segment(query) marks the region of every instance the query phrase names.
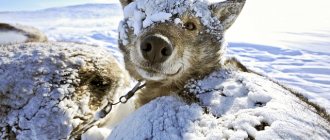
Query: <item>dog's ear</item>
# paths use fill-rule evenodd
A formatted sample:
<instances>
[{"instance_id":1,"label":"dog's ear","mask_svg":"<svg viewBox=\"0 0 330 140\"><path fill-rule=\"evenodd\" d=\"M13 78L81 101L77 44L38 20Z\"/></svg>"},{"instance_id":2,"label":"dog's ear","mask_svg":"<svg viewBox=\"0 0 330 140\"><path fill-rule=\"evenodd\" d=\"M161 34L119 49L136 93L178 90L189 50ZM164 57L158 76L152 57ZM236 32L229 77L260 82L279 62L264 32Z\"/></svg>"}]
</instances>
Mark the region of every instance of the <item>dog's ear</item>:
<instances>
[{"instance_id":1,"label":"dog's ear","mask_svg":"<svg viewBox=\"0 0 330 140\"><path fill-rule=\"evenodd\" d=\"M127 5L134 1L135 0L120 0L121 4L123 8Z\"/></svg>"},{"instance_id":2,"label":"dog's ear","mask_svg":"<svg viewBox=\"0 0 330 140\"><path fill-rule=\"evenodd\" d=\"M210 4L209 6L214 16L215 16L219 19L225 30L227 30L234 22L242 10L246 0L226 0L226 1Z\"/></svg>"}]
</instances>

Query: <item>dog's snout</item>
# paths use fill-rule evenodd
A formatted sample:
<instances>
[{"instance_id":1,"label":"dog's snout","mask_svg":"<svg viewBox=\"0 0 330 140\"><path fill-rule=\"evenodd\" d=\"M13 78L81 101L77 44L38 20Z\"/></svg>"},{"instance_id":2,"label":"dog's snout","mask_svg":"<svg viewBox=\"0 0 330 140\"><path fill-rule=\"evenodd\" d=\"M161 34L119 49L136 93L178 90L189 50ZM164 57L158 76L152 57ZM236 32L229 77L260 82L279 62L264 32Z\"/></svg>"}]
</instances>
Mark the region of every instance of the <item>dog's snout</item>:
<instances>
[{"instance_id":1,"label":"dog's snout","mask_svg":"<svg viewBox=\"0 0 330 140\"><path fill-rule=\"evenodd\" d=\"M151 35L146 37L145 38L141 43L140 47L143 57L148 61L152 63L159 63L163 62L168 59L169 56L171 56L173 49L172 45L169 40L165 37L161 35Z\"/></svg>"}]
</instances>

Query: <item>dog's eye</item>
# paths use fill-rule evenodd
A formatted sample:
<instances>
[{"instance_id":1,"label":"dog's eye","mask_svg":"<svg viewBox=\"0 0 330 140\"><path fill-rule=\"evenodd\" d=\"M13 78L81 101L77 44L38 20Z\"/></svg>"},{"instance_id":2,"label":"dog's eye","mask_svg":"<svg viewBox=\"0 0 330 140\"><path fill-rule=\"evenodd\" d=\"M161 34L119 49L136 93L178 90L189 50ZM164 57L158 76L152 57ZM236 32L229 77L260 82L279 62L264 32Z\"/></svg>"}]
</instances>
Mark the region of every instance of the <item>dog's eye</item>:
<instances>
[{"instance_id":1,"label":"dog's eye","mask_svg":"<svg viewBox=\"0 0 330 140\"><path fill-rule=\"evenodd\" d=\"M185 29L190 30L195 30L196 29L196 25L195 24L191 22L188 22L184 24Z\"/></svg>"}]
</instances>

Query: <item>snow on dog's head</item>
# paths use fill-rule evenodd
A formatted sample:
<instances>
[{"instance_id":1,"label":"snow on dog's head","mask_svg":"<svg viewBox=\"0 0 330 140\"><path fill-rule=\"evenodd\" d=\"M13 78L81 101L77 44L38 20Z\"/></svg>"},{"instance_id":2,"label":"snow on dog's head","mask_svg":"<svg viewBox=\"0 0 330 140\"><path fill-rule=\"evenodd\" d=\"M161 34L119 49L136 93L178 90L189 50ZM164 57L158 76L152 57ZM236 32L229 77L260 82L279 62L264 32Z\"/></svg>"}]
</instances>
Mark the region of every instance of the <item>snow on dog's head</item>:
<instances>
[{"instance_id":1,"label":"snow on dog's head","mask_svg":"<svg viewBox=\"0 0 330 140\"><path fill-rule=\"evenodd\" d=\"M134 1L130 0L121 0L124 13L124 18L119 27L119 45L124 54L126 67L135 78L166 83L179 82L175 79L187 79L193 74L197 74L201 75L217 66L222 59L223 53L225 52L224 37L224 32L230 27L237 17L243 6L246 0L230 0L214 3L210 3L206 0L138 0Z\"/></svg>"}]
</instances>

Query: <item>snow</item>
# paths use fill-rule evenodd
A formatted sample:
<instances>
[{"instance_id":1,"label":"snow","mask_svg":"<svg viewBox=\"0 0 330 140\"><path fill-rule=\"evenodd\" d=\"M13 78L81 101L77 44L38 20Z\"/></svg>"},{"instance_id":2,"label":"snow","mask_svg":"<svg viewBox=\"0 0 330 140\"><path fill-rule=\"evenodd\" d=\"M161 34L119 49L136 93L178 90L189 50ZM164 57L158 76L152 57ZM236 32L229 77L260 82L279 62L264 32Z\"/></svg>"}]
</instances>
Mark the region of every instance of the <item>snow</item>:
<instances>
[{"instance_id":1,"label":"snow","mask_svg":"<svg viewBox=\"0 0 330 140\"><path fill-rule=\"evenodd\" d=\"M247 2L241 14L235 23L228 31L226 35L226 39L229 43L229 49L230 54L235 56L247 66L252 69L278 80L284 84L299 90L303 95L307 97L312 101L322 105L330 112L330 85L330 63L329 59L330 53L329 41L330 35L330 18L329 11L330 1L322 0L317 0L312 2L307 0L253 0Z\"/></svg>"},{"instance_id":2,"label":"snow","mask_svg":"<svg viewBox=\"0 0 330 140\"><path fill-rule=\"evenodd\" d=\"M260 139L280 139L289 134L294 138L326 139L330 137L319 124L312 127L307 122L314 124L319 122L324 125L321 119L302 104L294 97L290 95L285 95L286 91L261 77L251 78L249 74L241 73L233 73L228 77L219 77L223 80L215 83L211 76L198 83L210 86L204 88L224 89L224 92L211 92L204 95L196 94L213 114L209 115L203 113L204 109L196 104L188 105L175 97L164 97L156 100L138 110L121 122L113 131L110 138L117 138L138 136L139 138L152 136L153 133L155 137L173 138L182 137L187 139L219 137L237 139L250 135ZM229 43L229 54L239 58L249 68L275 79L284 84L297 89L312 101L330 110L330 85L329 80L330 71L329 34L330 23L329 12L329 2L325 0L316 0L312 2L304 0L255 0L248 1L241 15L227 33L226 39ZM125 16L121 12L121 6L113 4L93 4L26 12L0 12L0 22L17 23L38 27L48 36L50 41L63 41L76 42L105 47L122 63L122 57L117 46L117 36L119 32L121 37L126 38L125 31L117 31L120 20ZM92 137L106 137L110 131L106 128L96 128L91 130ZM256 131L255 125L263 122L271 126L264 127L265 131ZM268 83L271 88L268 92L259 87L268 85L263 83ZM246 85L236 81L238 79L251 83ZM31 89L28 85L21 89L26 92ZM10 124L14 124L16 120L13 118L7 121ZM78 59L76 63L84 65L84 61ZM286 123L294 118L299 118L290 124ZM223 115L222 119L217 119L215 115ZM142 28L144 23L133 25ZM307 135L313 131L317 135ZM275 90L279 95L271 94ZM222 75L220 71L214 75ZM176 20L177 25L182 23ZM7 54L12 57L15 54ZM0 73L5 72L1 68ZM78 121L71 124L79 124ZM131 130L130 134L125 130ZM160 19L155 22L162 22ZM20 82L24 85L24 80ZM59 110L54 107L54 111Z\"/></svg>"},{"instance_id":3,"label":"snow","mask_svg":"<svg viewBox=\"0 0 330 140\"><path fill-rule=\"evenodd\" d=\"M14 25L17 23L19 24L31 26L36 27L42 31L47 36L49 41L75 42L98 46L103 46L109 48L110 50L119 61L122 62L122 57L117 46L117 30L119 21L122 19L122 9L119 5L115 4L87 4L85 5L81 5L58 8L52 8L43 10L28 12L0 12L0 21L6 23L10 23Z\"/></svg>"},{"instance_id":4,"label":"snow","mask_svg":"<svg viewBox=\"0 0 330 140\"><path fill-rule=\"evenodd\" d=\"M16 139L67 139L70 133L87 122L94 119L93 117L97 110L102 107L107 100L111 99L114 93L122 94L126 91L127 81L127 76L106 47L95 47L86 45L69 43L28 43L26 44L8 45L0 46L0 115L0 139L10 138L10 134L14 133ZM101 75L102 85L93 81L100 80Z\"/></svg>"},{"instance_id":5,"label":"snow","mask_svg":"<svg viewBox=\"0 0 330 140\"><path fill-rule=\"evenodd\" d=\"M173 15L183 15L185 11L190 10L195 12L196 17L200 17L203 25L209 28L211 33L214 30L223 30L223 28L219 21L212 16L208 6L208 1L190 0L168 0L165 2L162 0L148 1L150 0L139 0L134 2L133 2L124 7L123 14L124 12L124 20L122 20L119 29L119 41L126 45L127 45L128 41L127 33L126 27L133 30L135 35L139 35L141 30L158 23L162 23L168 21L172 21L177 24L181 24L182 23L176 19L178 18L173 18ZM218 34L215 31L214 34ZM218 39L222 39L220 36Z\"/></svg>"},{"instance_id":6,"label":"snow","mask_svg":"<svg viewBox=\"0 0 330 140\"><path fill-rule=\"evenodd\" d=\"M229 42L229 54L239 58L248 67L282 82L298 90L311 101L317 103L330 110L330 94L327 93L330 91L330 71L329 46L330 42L328 41L330 36L328 31L330 23L330 17L326 14L319 16L312 16L320 13L329 13L328 9L330 2L321 1L311 3L307 1L302 1L294 0L289 2L284 0L276 1L269 1L256 0L247 2L239 18L226 34L226 38ZM144 28L154 24L168 20L173 20L177 24L182 23L176 19L160 16L156 23L148 20L152 15L166 11L170 15L174 15L181 12L190 6L180 6L182 5L189 5L191 1L175 1L179 6L171 9L166 9L166 6L162 6L160 1L146 1L142 0L128 5L124 10L124 19L119 27L119 38L124 45L128 43L126 32L122 26L133 28L136 35ZM197 16L201 17L204 25L210 25L212 20L210 14L200 2L197 6L193 6ZM305 10L312 6L312 7L320 7L312 10ZM276 7L283 7L284 10L277 11ZM305 16L299 15L309 15L310 20L306 20ZM219 2L219 0L210 0L211 3ZM295 4L296 10L291 10ZM219 27L217 23L213 26ZM148 26L143 26L144 22ZM294 3L300 3L298 6ZM200 6L200 9L195 8Z\"/></svg>"},{"instance_id":7,"label":"snow","mask_svg":"<svg viewBox=\"0 0 330 140\"><path fill-rule=\"evenodd\" d=\"M0 44L12 44L19 43L30 42L34 41L43 42L47 41L47 37L41 32L37 29L33 27L16 24L17 25L10 25L5 23L1 23L0 36Z\"/></svg>"},{"instance_id":8,"label":"snow","mask_svg":"<svg viewBox=\"0 0 330 140\"><path fill-rule=\"evenodd\" d=\"M166 22L164 21L169 20L172 15L173 14L162 12L158 12L160 13L155 13L150 16L146 17L146 18L143 22L143 28L149 27L150 26L154 23L161 22Z\"/></svg>"},{"instance_id":9,"label":"snow","mask_svg":"<svg viewBox=\"0 0 330 140\"><path fill-rule=\"evenodd\" d=\"M102 140L106 138L109 134L112 131L106 128L99 128L95 126L91 128L88 131L82 135L82 140L89 140L93 139L98 140Z\"/></svg>"},{"instance_id":10,"label":"snow","mask_svg":"<svg viewBox=\"0 0 330 140\"><path fill-rule=\"evenodd\" d=\"M181 12L185 8L187 8L187 6L183 4L184 0L172 1L167 1L169 5L173 5L173 7L168 7L166 3L164 3L161 1L157 0L153 1L145 0L138 0L140 1L133 2L124 7L124 11L123 9L125 19L121 22L119 29L119 37L120 41L124 43L124 45L128 43L127 40L127 36L126 34L127 32L124 27L128 27L132 29L133 29L135 35L138 35L143 28L146 28L156 23L162 22L169 21L172 16L173 15ZM188 3L186 2L186 4L190 4Z\"/></svg>"},{"instance_id":11,"label":"snow","mask_svg":"<svg viewBox=\"0 0 330 140\"><path fill-rule=\"evenodd\" d=\"M27 39L27 37L22 34L21 34L17 32L9 31L7 32L1 32L0 35L0 44L6 44L15 43L19 43L19 42L21 43L26 41Z\"/></svg>"},{"instance_id":12,"label":"snow","mask_svg":"<svg viewBox=\"0 0 330 140\"><path fill-rule=\"evenodd\" d=\"M292 94L288 90L273 82L267 78L251 73L223 69L217 71L201 80L194 80L190 81L185 90L194 93L189 96L195 96L201 101L190 105L175 96L161 97L143 106L129 116L114 128L108 139L120 139L124 140L133 139L141 140L146 139L162 139L166 140L175 139L245 139L249 138L262 139L304 139L308 138L313 139L326 139L330 137L329 131L330 125L328 121L320 117L311 106L303 102ZM206 87L202 85L213 85Z\"/></svg>"}]
</instances>

